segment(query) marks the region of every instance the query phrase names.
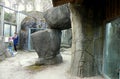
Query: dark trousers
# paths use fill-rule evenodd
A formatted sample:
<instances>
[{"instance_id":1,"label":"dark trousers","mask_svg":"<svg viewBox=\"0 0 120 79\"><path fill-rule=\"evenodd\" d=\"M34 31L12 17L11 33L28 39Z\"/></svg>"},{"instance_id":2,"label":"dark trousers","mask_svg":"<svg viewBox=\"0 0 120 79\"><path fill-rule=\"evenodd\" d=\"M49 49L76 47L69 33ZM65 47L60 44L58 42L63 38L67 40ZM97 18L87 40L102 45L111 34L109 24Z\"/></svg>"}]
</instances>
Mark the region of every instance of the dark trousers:
<instances>
[{"instance_id":1,"label":"dark trousers","mask_svg":"<svg viewBox=\"0 0 120 79\"><path fill-rule=\"evenodd\" d=\"M14 49L17 53L17 47L16 46L18 45L14 45Z\"/></svg>"}]
</instances>

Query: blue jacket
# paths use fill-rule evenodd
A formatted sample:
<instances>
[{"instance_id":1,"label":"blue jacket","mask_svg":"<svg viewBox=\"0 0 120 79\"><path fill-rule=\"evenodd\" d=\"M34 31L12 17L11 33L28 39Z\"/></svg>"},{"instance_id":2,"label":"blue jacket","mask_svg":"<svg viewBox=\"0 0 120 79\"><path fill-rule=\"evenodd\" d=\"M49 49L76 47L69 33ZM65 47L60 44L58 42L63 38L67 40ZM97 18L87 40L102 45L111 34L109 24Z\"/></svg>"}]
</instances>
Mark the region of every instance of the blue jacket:
<instances>
[{"instance_id":1,"label":"blue jacket","mask_svg":"<svg viewBox=\"0 0 120 79\"><path fill-rule=\"evenodd\" d=\"M14 45L17 45L18 43L18 35L15 39L14 37L13 40Z\"/></svg>"}]
</instances>

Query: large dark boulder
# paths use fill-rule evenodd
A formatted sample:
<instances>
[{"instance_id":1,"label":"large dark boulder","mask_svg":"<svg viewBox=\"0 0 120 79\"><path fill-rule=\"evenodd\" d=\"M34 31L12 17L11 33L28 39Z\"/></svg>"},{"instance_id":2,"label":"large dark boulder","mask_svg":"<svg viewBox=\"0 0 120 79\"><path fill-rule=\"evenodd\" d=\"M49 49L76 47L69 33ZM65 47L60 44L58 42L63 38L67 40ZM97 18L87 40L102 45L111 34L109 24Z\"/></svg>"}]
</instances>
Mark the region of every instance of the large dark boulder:
<instances>
[{"instance_id":1,"label":"large dark boulder","mask_svg":"<svg viewBox=\"0 0 120 79\"><path fill-rule=\"evenodd\" d=\"M50 9L45 12L44 17L46 21L48 24L48 28L55 29L57 29L62 30L71 28L70 14L70 12L68 6L69 5L61 5L63 6L54 7Z\"/></svg>"},{"instance_id":2,"label":"large dark boulder","mask_svg":"<svg viewBox=\"0 0 120 79\"><path fill-rule=\"evenodd\" d=\"M33 44L33 46L39 57L39 59L37 63L42 64L54 64L61 63L62 62L62 58L60 54L60 50L61 36L61 30L57 30L49 29L47 30L39 31L32 34L31 36Z\"/></svg>"}]
</instances>

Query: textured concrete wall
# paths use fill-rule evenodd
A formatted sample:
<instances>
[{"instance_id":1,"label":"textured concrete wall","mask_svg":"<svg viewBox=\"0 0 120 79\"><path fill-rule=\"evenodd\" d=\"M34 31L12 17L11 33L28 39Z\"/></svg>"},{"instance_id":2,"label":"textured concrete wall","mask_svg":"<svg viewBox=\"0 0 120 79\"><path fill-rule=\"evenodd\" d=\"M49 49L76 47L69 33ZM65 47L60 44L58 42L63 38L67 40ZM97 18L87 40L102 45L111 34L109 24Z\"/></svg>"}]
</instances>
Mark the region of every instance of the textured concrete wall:
<instances>
[{"instance_id":1,"label":"textured concrete wall","mask_svg":"<svg viewBox=\"0 0 120 79\"><path fill-rule=\"evenodd\" d=\"M29 17L28 17L24 18L24 19L21 23L21 28L19 38L20 38L19 41L19 49L23 50L27 50L28 48L28 35L29 31L28 33L30 27L31 28L36 28L36 23L35 18ZM35 31L34 29L33 33Z\"/></svg>"},{"instance_id":2,"label":"textured concrete wall","mask_svg":"<svg viewBox=\"0 0 120 79\"><path fill-rule=\"evenodd\" d=\"M82 7L83 8L77 7L73 6L75 5L70 4L71 14L72 30L72 62L70 71L72 75L74 75L82 77L88 77L96 75L99 73L99 67L101 71L101 66L100 68L99 64L101 65L102 62L97 58L100 54L100 58L102 57L103 43L103 29L102 29L103 27L97 24L97 20L96 22L93 15L93 11L91 9L87 9Z\"/></svg>"},{"instance_id":3,"label":"textured concrete wall","mask_svg":"<svg viewBox=\"0 0 120 79\"><path fill-rule=\"evenodd\" d=\"M105 30L104 32L105 28L102 26L102 25L95 28L94 29L94 36L93 40L94 46L93 44L94 52L93 50L95 57L94 56L95 60L95 64L94 65L96 69L95 69L97 74L102 74L103 62L103 54L104 40L104 36L105 38L104 34Z\"/></svg>"}]
</instances>

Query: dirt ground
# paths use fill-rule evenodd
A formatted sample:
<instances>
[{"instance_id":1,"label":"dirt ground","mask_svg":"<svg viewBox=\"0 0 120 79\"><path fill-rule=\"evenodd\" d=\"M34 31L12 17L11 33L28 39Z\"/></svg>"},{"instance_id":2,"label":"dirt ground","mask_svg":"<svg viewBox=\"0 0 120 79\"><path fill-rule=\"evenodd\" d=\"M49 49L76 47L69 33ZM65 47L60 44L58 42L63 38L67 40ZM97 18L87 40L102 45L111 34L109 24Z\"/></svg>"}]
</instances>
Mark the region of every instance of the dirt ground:
<instances>
[{"instance_id":1,"label":"dirt ground","mask_svg":"<svg viewBox=\"0 0 120 79\"><path fill-rule=\"evenodd\" d=\"M18 54L16 56L8 58L1 62L0 63L0 79L104 79L102 78L99 76L99 77L83 78L72 77L68 74L70 66L71 59L71 55L70 50L65 50L67 51L63 51L61 52L63 59L63 63L57 65L41 66L36 66L34 65L36 60L37 60L38 56L37 57L37 53L33 52L23 51L18 51Z\"/></svg>"}]
</instances>

